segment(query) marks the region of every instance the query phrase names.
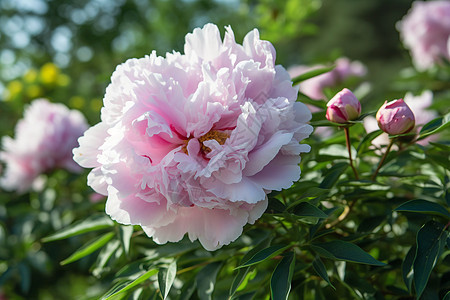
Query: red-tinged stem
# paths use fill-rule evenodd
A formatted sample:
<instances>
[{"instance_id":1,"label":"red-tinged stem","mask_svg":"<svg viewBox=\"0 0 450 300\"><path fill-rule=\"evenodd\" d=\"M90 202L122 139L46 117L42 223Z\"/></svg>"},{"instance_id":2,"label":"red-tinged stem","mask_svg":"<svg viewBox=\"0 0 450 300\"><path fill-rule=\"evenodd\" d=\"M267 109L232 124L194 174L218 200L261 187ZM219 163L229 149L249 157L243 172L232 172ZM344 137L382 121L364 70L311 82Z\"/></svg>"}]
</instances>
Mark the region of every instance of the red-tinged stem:
<instances>
[{"instance_id":1,"label":"red-tinged stem","mask_svg":"<svg viewBox=\"0 0 450 300\"><path fill-rule=\"evenodd\" d=\"M356 168L354 167L351 152L351 147L349 133L349 128L347 127L344 128L345 133L347 149L348 149L350 165L354 173L356 180L359 180L359 177Z\"/></svg>"},{"instance_id":2,"label":"red-tinged stem","mask_svg":"<svg viewBox=\"0 0 450 300\"><path fill-rule=\"evenodd\" d=\"M391 138L390 141L390 142L385 152L378 165L378 166L371 179L373 180L371 181L375 181L376 177L388 154L394 142L395 138Z\"/></svg>"}]
</instances>

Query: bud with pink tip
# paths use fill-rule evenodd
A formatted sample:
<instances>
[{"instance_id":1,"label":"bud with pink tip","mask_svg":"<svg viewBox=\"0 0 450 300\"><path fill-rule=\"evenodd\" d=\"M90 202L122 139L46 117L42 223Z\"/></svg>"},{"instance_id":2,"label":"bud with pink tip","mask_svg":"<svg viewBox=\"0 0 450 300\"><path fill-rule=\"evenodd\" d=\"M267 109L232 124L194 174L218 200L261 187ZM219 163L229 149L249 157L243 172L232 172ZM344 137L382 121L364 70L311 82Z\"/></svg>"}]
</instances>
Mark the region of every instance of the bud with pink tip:
<instances>
[{"instance_id":1,"label":"bud with pink tip","mask_svg":"<svg viewBox=\"0 0 450 300\"><path fill-rule=\"evenodd\" d=\"M415 118L413 113L407 104L401 99L397 99L399 100L394 100L388 103L387 100L384 104L377 112L376 117L380 129L389 134L392 135L404 134L407 133L413 129L415 125Z\"/></svg>"},{"instance_id":2,"label":"bud with pink tip","mask_svg":"<svg viewBox=\"0 0 450 300\"><path fill-rule=\"evenodd\" d=\"M345 88L338 93L328 102L327 106L326 117L329 121L342 124L347 122L353 120L357 119L360 115L361 111L361 105L359 101L353 93L349 89Z\"/></svg>"}]
</instances>

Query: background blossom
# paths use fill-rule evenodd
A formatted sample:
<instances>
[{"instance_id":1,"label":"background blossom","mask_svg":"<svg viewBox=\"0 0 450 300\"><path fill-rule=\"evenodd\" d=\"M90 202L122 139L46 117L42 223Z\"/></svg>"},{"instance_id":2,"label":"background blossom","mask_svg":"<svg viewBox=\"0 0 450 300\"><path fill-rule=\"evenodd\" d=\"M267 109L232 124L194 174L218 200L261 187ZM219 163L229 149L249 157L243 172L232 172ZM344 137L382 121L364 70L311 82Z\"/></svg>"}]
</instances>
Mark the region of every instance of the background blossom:
<instances>
[{"instance_id":1,"label":"background blossom","mask_svg":"<svg viewBox=\"0 0 450 300\"><path fill-rule=\"evenodd\" d=\"M285 68L275 65L275 51L270 42L260 40L258 30L249 31L241 46L235 42L233 31L227 26L223 42L217 26L208 23L202 29L198 28L186 36L183 55L177 52L167 53L165 58L157 56L155 52L143 58L129 60L117 68L107 89L101 114L101 122L89 129L79 141L81 146L74 150L74 159L83 167L94 168L88 178L88 184L98 193L107 195L106 212L115 220L124 224L137 224L158 243L179 241L187 232L191 240L198 239L206 249L213 250L231 242L241 235L244 224L255 222L267 208L267 192L290 187L300 176L300 153L309 151L309 146L298 144L312 132L312 126L305 124L312 116L304 104L296 102L297 93Z\"/></svg>"},{"instance_id":2,"label":"background blossom","mask_svg":"<svg viewBox=\"0 0 450 300\"><path fill-rule=\"evenodd\" d=\"M413 62L417 69L423 71L442 61L442 59L450 60L449 46L450 40L450 1L429 1L427 2L417 1L413 3L411 10L408 13L397 25L400 35L405 47L411 51Z\"/></svg>"},{"instance_id":3,"label":"background blossom","mask_svg":"<svg viewBox=\"0 0 450 300\"><path fill-rule=\"evenodd\" d=\"M29 189L33 184L40 174L56 168L64 168L73 172L78 172L82 169L72 160L72 149L77 146L77 139L89 127L83 115L79 111L71 110L61 104L50 103L47 99L38 99L33 101L29 107L25 110L24 117L17 124L15 130L15 139L7 136L2 138L2 145L3 151L0 152L0 158L6 165L3 176L0 180L1 187L7 190L15 190L23 192Z\"/></svg>"}]
</instances>

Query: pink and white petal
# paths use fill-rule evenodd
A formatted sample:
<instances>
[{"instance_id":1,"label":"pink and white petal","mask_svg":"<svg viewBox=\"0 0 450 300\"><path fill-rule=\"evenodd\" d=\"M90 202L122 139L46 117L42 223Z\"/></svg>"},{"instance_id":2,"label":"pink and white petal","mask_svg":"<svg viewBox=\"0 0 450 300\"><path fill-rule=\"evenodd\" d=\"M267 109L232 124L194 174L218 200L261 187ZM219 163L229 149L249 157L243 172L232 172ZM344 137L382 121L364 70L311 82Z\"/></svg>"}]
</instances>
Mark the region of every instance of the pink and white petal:
<instances>
[{"instance_id":1,"label":"pink and white petal","mask_svg":"<svg viewBox=\"0 0 450 300\"><path fill-rule=\"evenodd\" d=\"M249 161L247 163L242 173L246 176L252 176L261 171L277 154L280 151L281 147L289 143L293 137L293 133L286 133L276 132L269 140L262 145L250 152L248 156Z\"/></svg>"},{"instance_id":2,"label":"pink and white petal","mask_svg":"<svg viewBox=\"0 0 450 300\"><path fill-rule=\"evenodd\" d=\"M279 154L268 164L264 168L264 169L250 178L254 183L260 186L265 189L270 190L275 190L280 191L281 189L285 189L291 187L293 183L299 180L301 171L298 165L301 159L300 156L288 156Z\"/></svg>"},{"instance_id":3,"label":"pink and white petal","mask_svg":"<svg viewBox=\"0 0 450 300\"><path fill-rule=\"evenodd\" d=\"M87 181L88 185L98 193L103 195L107 195L108 194L107 190L108 184L104 175L101 169L101 167L96 167L88 174Z\"/></svg>"},{"instance_id":4,"label":"pink and white petal","mask_svg":"<svg viewBox=\"0 0 450 300\"><path fill-rule=\"evenodd\" d=\"M82 137L81 136L78 140L80 146L72 151L74 156L73 159L81 166L85 168L91 168L96 167L100 165L97 161L97 157L100 153L99 147L102 145L108 135L107 132L108 126L104 122L100 122L87 130Z\"/></svg>"},{"instance_id":5,"label":"pink and white petal","mask_svg":"<svg viewBox=\"0 0 450 300\"><path fill-rule=\"evenodd\" d=\"M195 28L193 32L186 35L185 40L184 50L185 54L189 57L194 55L206 61L211 61L220 54L222 45L220 34L218 27L214 24L208 23L202 28Z\"/></svg>"},{"instance_id":6,"label":"pink and white petal","mask_svg":"<svg viewBox=\"0 0 450 300\"><path fill-rule=\"evenodd\" d=\"M207 190L217 196L217 197L226 199L232 202L236 202L241 201L253 204L263 200L266 196L264 189L258 184L257 184L247 177L243 177L241 182L230 184L217 184L218 181L208 186L206 186ZM207 182L208 184L211 182Z\"/></svg>"}]
</instances>

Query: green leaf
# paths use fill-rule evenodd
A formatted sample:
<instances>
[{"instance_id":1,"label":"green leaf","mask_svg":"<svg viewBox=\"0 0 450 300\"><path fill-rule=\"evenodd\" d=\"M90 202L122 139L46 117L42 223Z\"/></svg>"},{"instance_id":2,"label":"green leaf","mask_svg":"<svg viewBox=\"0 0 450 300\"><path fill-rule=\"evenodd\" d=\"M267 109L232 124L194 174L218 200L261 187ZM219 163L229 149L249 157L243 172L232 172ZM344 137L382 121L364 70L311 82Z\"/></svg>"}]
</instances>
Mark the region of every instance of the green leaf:
<instances>
[{"instance_id":1,"label":"green leaf","mask_svg":"<svg viewBox=\"0 0 450 300\"><path fill-rule=\"evenodd\" d=\"M79 222L74 223L63 229L53 234L42 239L43 242L47 242L64 239L77 235L83 234L84 233L102 229L112 227L114 224L110 218L104 214L98 214L86 218L86 219Z\"/></svg>"},{"instance_id":2,"label":"green leaf","mask_svg":"<svg viewBox=\"0 0 450 300\"><path fill-rule=\"evenodd\" d=\"M335 288L330 281L325 266L321 260L320 257L317 256L314 260L312 265L314 269L320 277L326 281L334 290Z\"/></svg>"},{"instance_id":3,"label":"green leaf","mask_svg":"<svg viewBox=\"0 0 450 300\"><path fill-rule=\"evenodd\" d=\"M448 291L445 295L443 299L444 300L450 300L450 291Z\"/></svg>"},{"instance_id":4,"label":"green leaf","mask_svg":"<svg viewBox=\"0 0 450 300\"><path fill-rule=\"evenodd\" d=\"M89 242L83 246L69 257L61 262L60 265L65 265L78 260L92 253L103 246L110 240L112 239L115 234L111 232L104 235L99 238Z\"/></svg>"},{"instance_id":5,"label":"green leaf","mask_svg":"<svg viewBox=\"0 0 450 300\"><path fill-rule=\"evenodd\" d=\"M163 299L166 299L169 292L175 279L177 267L175 261L174 261L167 267L169 268L161 268L158 273L158 280L159 288L161 292Z\"/></svg>"},{"instance_id":6,"label":"green leaf","mask_svg":"<svg viewBox=\"0 0 450 300\"><path fill-rule=\"evenodd\" d=\"M120 241L116 240L111 240L113 241L108 242L105 247L101 250L97 258L94 269L92 270L92 274L97 277L99 276L104 272L104 268L109 260L110 260L112 256L120 246Z\"/></svg>"},{"instance_id":7,"label":"green leaf","mask_svg":"<svg viewBox=\"0 0 450 300\"><path fill-rule=\"evenodd\" d=\"M337 163L328 170L327 174L321 183L320 182L319 188L325 189L329 189L333 187L336 183L341 175L345 172L349 165L348 163Z\"/></svg>"},{"instance_id":8,"label":"green leaf","mask_svg":"<svg viewBox=\"0 0 450 300\"><path fill-rule=\"evenodd\" d=\"M329 216L326 214L321 210L315 206L307 202L301 202L294 208L293 212L296 216L307 217L326 218Z\"/></svg>"},{"instance_id":9,"label":"green leaf","mask_svg":"<svg viewBox=\"0 0 450 300\"><path fill-rule=\"evenodd\" d=\"M450 113L447 113L445 116L437 118L429 122L423 126L420 132L419 136L417 140L420 140L430 135L434 134L443 130L449 126L450 124Z\"/></svg>"},{"instance_id":10,"label":"green leaf","mask_svg":"<svg viewBox=\"0 0 450 300\"><path fill-rule=\"evenodd\" d=\"M21 291L25 294L27 294L30 288L31 282L31 274L30 267L26 264L22 262L18 266L19 273L20 277L20 281Z\"/></svg>"},{"instance_id":11,"label":"green leaf","mask_svg":"<svg viewBox=\"0 0 450 300\"><path fill-rule=\"evenodd\" d=\"M222 262L214 262L207 265L207 266L200 270L196 277L197 290L197 294L200 300L211 300L214 289L216 278L222 266Z\"/></svg>"},{"instance_id":12,"label":"green leaf","mask_svg":"<svg viewBox=\"0 0 450 300\"><path fill-rule=\"evenodd\" d=\"M102 297L102 299L107 300L114 299L112 298L131 289L137 286L147 280L154 275L158 273L158 269L152 269L144 273L134 280L126 280L117 284L109 291Z\"/></svg>"},{"instance_id":13,"label":"green leaf","mask_svg":"<svg viewBox=\"0 0 450 300\"><path fill-rule=\"evenodd\" d=\"M287 252L283 257L275 269L271 277L270 286L272 299L277 300L287 300L291 287L291 282L295 266L295 256L293 252Z\"/></svg>"},{"instance_id":14,"label":"green leaf","mask_svg":"<svg viewBox=\"0 0 450 300\"><path fill-rule=\"evenodd\" d=\"M335 65L333 65L331 66L319 68L309 71L306 72L292 79L293 85L295 85L301 82L316 76L332 71L335 67Z\"/></svg>"},{"instance_id":15,"label":"green leaf","mask_svg":"<svg viewBox=\"0 0 450 300\"><path fill-rule=\"evenodd\" d=\"M324 243L312 244L312 248L318 252L321 255L328 258L344 260L359 263L372 265L379 266L383 266L386 264L377 260L356 245L351 243L337 240L333 241Z\"/></svg>"},{"instance_id":16,"label":"green leaf","mask_svg":"<svg viewBox=\"0 0 450 300\"><path fill-rule=\"evenodd\" d=\"M130 254L129 253L130 245L131 238L134 230L134 227L133 226L129 226L121 225L119 228L119 235L121 243L126 255Z\"/></svg>"},{"instance_id":17,"label":"green leaf","mask_svg":"<svg viewBox=\"0 0 450 300\"><path fill-rule=\"evenodd\" d=\"M279 254L291 246L287 245L273 245L258 252L250 259L239 266L236 268L241 268L253 265L259 263L263 261L271 258Z\"/></svg>"},{"instance_id":18,"label":"green leaf","mask_svg":"<svg viewBox=\"0 0 450 300\"><path fill-rule=\"evenodd\" d=\"M233 297L237 290L244 280L250 268L251 267L242 267L244 268L239 268L236 275L233 280L229 293L229 298ZM271 240L272 239L266 238L265 238L257 245L245 254L241 260L240 264L249 260L257 253L263 249L264 249L270 244Z\"/></svg>"},{"instance_id":19,"label":"green leaf","mask_svg":"<svg viewBox=\"0 0 450 300\"><path fill-rule=\"evenodd\" d=\"M450 213L444 207L437 203L428 201L426 200L411 200L407 202L394 209L394 211L403 211L420 213L431 214L435 214L450 218Z\"/></svg>"},{"instance_id":20,"label":"green leaf","mask_svg":"<svg viewBox=\"0 0 450 300\"><path fill-rule=\"evenodd\" d=\"M180 292L180 296L179 294L178 300L189 300L191 299L194 292L197 287L196 277L192 277L191 279L184 284Z\"/></svg>"},{"instance_id":21,"label":"green leaf","mask_svg":"<svg viewBox=\"0 0 450 300\"><path fill-rule=\"evenodd\" d=\"M412 285L414 272L413 271L413 265L416 254L416 245L413 245L408 252L402 264L402 276L405 284L409 292L411 293L411 289Z\"/></svg>"},{"instance_id":22,"label":"green leaf","mask_svg":"<svg viewBox=\"0 0 450 300\"><path fill-rule=\"evenodd\" d=\"M372 140L373 140L377 137L383 133L383 131L381 130L377 130L372 132L371 132L364 136L364 137L359 144L356 150L357 151L357 155L359 155L368 149L371 144Z\"/></svg>"},{"instance_id":23,"label":"green leaf","mask_svg":"<svg viewBox=\"0 0 450 300\"><path fill-rule=\"evenodd\" d=\"M414 281L417 298L419 299L425 288L432 270L444 248L447 237L444 225L434 221L429 221L417 232L417 251L413 266L414 272Z\"/></svg>"}]
</instances>

